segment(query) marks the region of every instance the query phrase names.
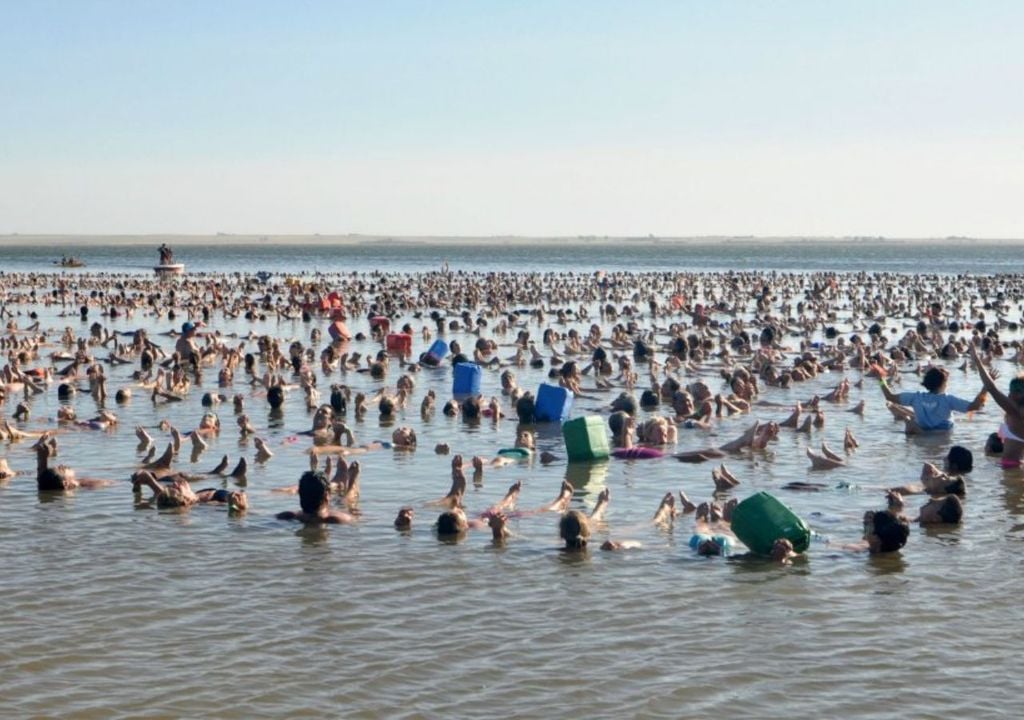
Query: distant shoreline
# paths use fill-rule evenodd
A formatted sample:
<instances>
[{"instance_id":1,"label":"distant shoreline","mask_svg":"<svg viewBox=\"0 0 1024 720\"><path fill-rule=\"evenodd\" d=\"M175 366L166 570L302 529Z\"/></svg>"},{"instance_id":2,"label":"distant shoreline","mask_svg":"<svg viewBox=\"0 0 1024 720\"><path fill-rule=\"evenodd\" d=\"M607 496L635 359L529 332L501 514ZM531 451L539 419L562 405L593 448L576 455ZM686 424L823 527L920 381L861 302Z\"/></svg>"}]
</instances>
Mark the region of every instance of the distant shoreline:
<instances>
[{"instance_id":1,"label":"distant shoreline","mask_svg":"<svg viewBox=\"0 0 1024 720\"><path fill-rule=\"evenodd\" d=\"M596 245L635 245L639 246L719 243L726 244L889 244L988 245L995 244L1024 245L1024 239L969 238L965 237L921 238L895 238L858 236L840 237L709 236L675 237L552 236L548 237L506 236L473 237L461 236L395 236L350 234L346 235L253 235L230 234L196 235L50 235L9 234L0 236L0 247L40 246L54 248L79 248L91 245L114 246L156 246L162 243L183 247L215 244L236 246L251 245L285 246L352 245L418 245L422 246L483 245L494 243L523 246L540 246L552 244L579 246Z\"/></svg>"}]
</instances>

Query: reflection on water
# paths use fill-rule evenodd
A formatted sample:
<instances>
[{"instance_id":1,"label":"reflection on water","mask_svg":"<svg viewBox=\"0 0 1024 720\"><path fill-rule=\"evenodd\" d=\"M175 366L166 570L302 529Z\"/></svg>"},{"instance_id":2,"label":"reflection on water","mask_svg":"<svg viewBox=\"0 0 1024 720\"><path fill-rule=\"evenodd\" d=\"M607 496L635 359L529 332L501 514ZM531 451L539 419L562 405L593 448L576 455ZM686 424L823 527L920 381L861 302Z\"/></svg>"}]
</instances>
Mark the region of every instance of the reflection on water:
<instances>
[{"instance_id":1,"label":"reflection on water","mask_svg":"<svg viewBox=\"0 0 1024 720\"><path fill-rule=\"evenodd\" d=\"M597 495L604 488L609 472L610 461L595 461L591 462L575 462L566 464L565 480L573 486L579 496Z\"/></svg>"},{"instance_id":2,"label":"reflection on water","mask_svg":"<svg viewBox=\"0 0 1024 720\"><path fill-rule=\"evenodd\" d=\"M201 387L186 402L154 405L141 391L117 410L121 426L110 435L72 428L60 434L60 458L85 476L116 479L114 487L63 495L38 494L33 481L35 459L28 442L0 445L18 476L0 486L0 717L62 716L77 717L489 717L499 712L532 717L591 716L642 717L892 717L895 700L910 715L994 717L1012 713L1021 693L1019 610L1024 564L1021 548L1024 482L976 453L963 528L914 529L903 553L877 557L838 551L838 545L858 540L863 512L884 505L881 488L916 481L922 462L941 462L949 441L906 439L892 422L873 383L854 390L847 406L826 406L826 426L807 435L786 432L768 453L731 457L726 462L741 481L734 496L770 489L832 541L813 543L807 559L785 568L761 561L698 558L687 548L693 520L684 517L668 529L650 521L664 492L683 490L697 502L712 495L711 465L684 465L670 458L576 464L527 462L485 469L466 497L469 515L481 513L521 479L520 509L539 508L554 499L564 478L576 489L573 506L587 511L602 488L611 489L611 504L586 553L561 552L555 513L525 514L510 521L511 539L496 547L488 530L473 530L455 542L438 539L432 527L439 511L424 504L449 488L451 456L434 455L435 443L450 442L453 454L491 458L515 439L515 421L468 423L440 414L422 422L418 405L428 387L451 388L448 368L420 376L408 409L398 411L393 425L412 425L420 438L416 453L381 451L362 454L360 518L354 525L304 527L274 520L275 513L298 507L297 497L269 491L293 483L310 464L306 450L311 417L299 392L289 394L282 414L269 416L264 395L240 381L223 393L244 395L247 411L275 454L265 465L254 464L252 443L240 441L230 406L219 408L225 430L194 463L185 449L177 464L196 473L210 469L222 455L251 460L247 483L253 512L238 518L217 507L170 512L135 503L127 478L137 465L135 425L147 427L162 450L169 438L159 421L191 430L202 416ZM811 474L804 451L825 441L838 448L849 426L862 444L845 469ZM679 449L697 449L736 437L750 420L726 417L717 431L681 430ZM825 376L775 396L781 407L757 407L756 418L779 420L791 402L830 390L838 378ZM978 450L1000 418L992 407L956 428L955 441ZM348 418L359 443L388 438L391 427L372 408L364 419ZM60 406L53 392L31 400L33 414L23 430L46 428ZM307 339L313 324L275 320L256 327L289 338ZM538 449L565 455L556 425L539 428ZM977 391L976 376L953 371L950 392L968 397ZM411 530L397 533L392 524L397 509L407 503L418 511ZM140 323L160 333L170 324L141 316L108 321L121 331ZM606 538L640 541L640 549L607 553L597 549ZM131 367L110 366L110 389L131 385ZM68 401L82 416L94 415L97 404L84 392ZM224 332L248 333L249 323L212 317L211 324ZM780 489L790 481L822 482L822 492L800 493ZM352 373L343 381L368 395L380 384ZM482 381L484 396L500 395L499 373L487 371ZM516 370L522 384L533 389L546 378L544 371ZM236 487L231 479L208 477L202 487ZM843 412L863 398L869 406L865 417ZM359 353L375 352L372 342L352 343ZM68 320L44 315L42 323L62 327ZM999 679L977 693L979 677ZM909 497L909 515L924 499ZM605 403L578 406L580 415Z\"/></svg>"}]
</instances>

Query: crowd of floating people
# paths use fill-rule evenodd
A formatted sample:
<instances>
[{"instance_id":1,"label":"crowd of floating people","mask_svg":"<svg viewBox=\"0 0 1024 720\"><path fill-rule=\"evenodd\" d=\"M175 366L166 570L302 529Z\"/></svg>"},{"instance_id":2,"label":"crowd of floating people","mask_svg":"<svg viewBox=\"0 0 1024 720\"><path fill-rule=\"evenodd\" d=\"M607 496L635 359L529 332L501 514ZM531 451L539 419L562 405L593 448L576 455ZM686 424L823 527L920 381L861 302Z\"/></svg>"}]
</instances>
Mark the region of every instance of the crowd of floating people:
<instances>
[{"instance_id":1,"label":"crowd of floating people","mask_svg":"<svg viewBox=\"0 0 1024 720\"><path fill-rule=\"evenodd\" d=\"M452 455L449 491L438 499L395 508L395 530L408 533L424 511L439 538L457 538L475 530L489 530L495 543L514 542L509 522L524 515L552 513L566 551L586 552L596 521L604 519L614 498L606 487L589 513L573 507L574 487L564 480L551 502L526 510L518 507L521 479L485 511L471 512L466 508L467 474L479 478L489 469L522 463L567 463L566 448L537 451L538 397L516 377L527 368L570 397L599 401L613 459L712 464L708 501L694 502L683 492L667 492L652 511L652 523L667 526L692 516L691 549L702 555L741 556L744 550L787 564L807 550L783 531L759 548L740 540L733 521L744 510L743 483L727 461L766 452L783 433L813 433L840 413L865 414L866 402L850 403L851 387L877 389L878 403L910 434L933 434L949 447L944 468L926 462L917 481L883 489L877 510L864 515L863 541L843 548L874 553L899 551L909 538L908 495L925 495L913 521L925 524L960 524L975 452L996 455L1006 472L1017 471L1024 455L1024 379L1015 373L1024 358L1018 322L1023 285L1018 277L756 272L456 273L447 269L408 274L369 272L305 275L195 274L172 282L135 275L32 273L0 274L0 316L5 325L0 391L2 401L0 482L26 482L34 472L18 466L16 447L31 446L40 494L124 487L141 503L182 510L213 503L237 514L252 511L245 485L249 461L224 459L206 474L177 469L180 452L197 461L214 437L234 433L253 442L255 463L271 463L275 452L255 418L283 410L286 396L301 393L310 423L296 434L309 454L310 469L272 489L283 497L297 495L298 508L277 513L279 520L316 525L360 523L361 455L373 452L453 454L462 426L452 424L450 440L419 449L414 418L440 414L501 424L509 443L492 457ZM62 436L77 431L136 434L138 454L121 477L94 478L58 461ZM118 407L132 401L195 407L196 428L119 426ZM981 411L991 397L1005 418L982 449L957 444L955 417ZM453 392L450 377L423 370L461 364L492 375L501 389L492 396ZM842 448L806 449L809 467L823 472L855 464L859 440L847 428ZM714 441L725 417L751 416L743 433L697 450L677 451L679 432L699 429ZM373 415L410 422L393 430L389 441L358 442L352 423ZM978 374L978 393L963 399L946 392L951 367ZM781 403L772 396L826 376L832 388L796 403ZM55 393L60 411L44 425L31 421L37 398ZM305 323L308 341L276 337L268 329L281 320ZM97 412L80 418L69 399L90 393ZM639 543L615 536L614 527L601 550L629 550ZM794 480L784 489L811 493L821 484ZM353 391L357 374L375 382L374 391ZM221 332L226 321L251 327L247 334ZM367 333L350 331L350 318L359 318ZM220 408L229 409L234 422L221 424ZM226 478L239 481L229 488L211 486ZM413 355L413 342L433 349ZM155 337L144 328L169 328Z\"/></svg>"}]
</instances>

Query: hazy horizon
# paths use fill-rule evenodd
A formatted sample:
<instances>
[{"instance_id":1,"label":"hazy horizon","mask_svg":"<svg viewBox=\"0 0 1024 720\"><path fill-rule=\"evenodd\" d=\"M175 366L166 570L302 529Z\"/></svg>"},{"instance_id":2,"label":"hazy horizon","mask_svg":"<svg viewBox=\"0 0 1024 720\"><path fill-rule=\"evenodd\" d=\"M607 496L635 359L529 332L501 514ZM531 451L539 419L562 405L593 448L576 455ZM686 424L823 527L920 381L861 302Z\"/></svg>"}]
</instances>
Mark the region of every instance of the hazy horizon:
<instances>
[{"instance_id":1,"label":"hazy horizon","mask_svg":"<svg viewBox=\"0 0 1024 720\"><path fill-rule=\"evenodd\" d=\"M718 235L665 237L655 236L520 236L502 235L480 236L397 235L337 234L290 234L274 235L245 233L177 234L164 233L109 235L13 234L0 235L0 246L39 245L51 248L114 245L153 245L164 242L182 246L200 246L214 242L226 245L316 245L339 244L357 245L374 244L466 245L493 242L516 245L542 245L548 243L575 245L625 243L642 245L661 244L703 244L715 242L731 244L857 243L922 244L1024 244L1024 238L978 238L962 236L927 238L902 238L853 236L839 237L779 236L775 237Z\"/></svg>"}]
</instances>

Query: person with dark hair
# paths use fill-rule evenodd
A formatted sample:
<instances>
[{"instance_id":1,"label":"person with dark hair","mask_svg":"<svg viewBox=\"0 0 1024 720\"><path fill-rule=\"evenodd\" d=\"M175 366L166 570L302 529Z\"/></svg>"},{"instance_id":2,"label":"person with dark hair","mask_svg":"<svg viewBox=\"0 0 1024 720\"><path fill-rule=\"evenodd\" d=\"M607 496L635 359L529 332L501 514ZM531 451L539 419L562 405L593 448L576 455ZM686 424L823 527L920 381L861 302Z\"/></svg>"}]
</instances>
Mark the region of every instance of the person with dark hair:
<instances>
[{"instance_id":1,"label":"person with dark hair","mask_svg":"<svg viewBox=\"0 0 1024 720\"><path fill-rule=\"evenodd\" d=\"M93 479L78 479L73 469L65 465L60 465L55 468L49 467L49 459L57 454L57 448L56 439L52 434L44 433L34 447L37 454L37 486L39 491L46 492L63 492L78 489L94 489L112 485L114 481Z\"/></svg>"},{"instance_id":2,"label":"person with dark hair","mask_svg":"<svg viewBox=\"0 0 1024 720\"><path fill-rule=\"evenodd\" d=\"M300 512L286 511L278 514L277 519L291 521L295 520L308 524L335 524L350 523L355 521L355 516L336 510L330 510L330 482L323 472L305 471L300 478L298 485L298 492L300 504Z\"/></svg>"},{"instance_id":3,"label":"person with dark hair","mask_svg":"<svg viewBox=\"0 0 1024 720\"><path fill-rule=\"evenodd\" d=\"M463 418L469 420L474 420L479 418L482 412L481 399L480 395L474 395L464 399L461 403L461 413Z\"/></svg>"},{"instance_id":4,"label":"person with dark hair","mask_svg":"<svg viewBox=\"0 0 1024 720\"><path fill-rule=\"evenodd\" d=\"M959 524L963 516L963 503L957 495L948 495L941 498L933 498L920 508L917 520L918 524Z\"/></svg>"},{"instance_id":5,"label":"person with dark hair","mask_svg":"<svg viewBox=\"0 0 1024 720\"><path fill-rule=\"evenodd\" d=\"M1005 416L998 434L1003 446L1000 463L1002 469L1016 469L1021 467L1024 450L1024 377L1015 377L1010 381L1007 395L1000 391L991 374L979 357L977 345L971 344L970 349L971 357L977 368L985 390L991 392L994 400L1004 410Z\"/></svg>"},{"instance_id":6,"label":"person with dark hair","mask_svg":"<svg viewBox=\"0 0 1024 720\"><path fill-rule=\"evenodd\" d=\"M1004 443L998 432L993 432L988 437L985 444L984 451L986 455L1001 456L1004 450Z\"/></svg>"},{"instance_id":7,"label":"person with dark hair","mask_svg":"<svg viewBox=\"0 0 1024 720\"><path fill-rule=\"evenodd\" d=\"M930 463L925 463L922 469L919 483L915 483L889 488L890 492L898 493L902 495L915 494L928 494L934 497L939 497L947 495L955 495L963 498L966 494L966 484L962 477L948 474L941 471L934 465Z\"/></svg>"},{"instance_id":8,"label":"person with dark hair","mask_svg":"<svg viewBox=\"0 0 1024 720\"><path fill-rule=\"evenodd\" d=\"M152 472L142 470L132 476L133 491L139 493L144 484L154 492L151 500L160 508L189 508L196 504L215 503L227 505L230 512L245 512L249 506L246 492L211 488L193 491L187 477L179 473L166 476L158 480Z\"/></svg>"},{"instance_id":9,"label":"person with dark hair","mask_svg":"<svg viewBox=\"0 0 1024 720\"><path fill-rule=\"evenodd\" d=\"M969 401L945 393L949 372L943 368L933 366L923 376L922 384L928 392L908 392L894 393L889 387L885 379L880 379L880 386L889 408L895 417L905 422L907 434L935 431L947 431L953 428L951 417L952 412L968 413L983 409L986 400L987 392L984 387L973 400Z\"/></svg>"},{"instance_id":10,"label":"person with dark hair","mask_svg":"<svg viewBox=\"0 0 1024 720\"><path fill-rule=\"evenodd\" d=\"M963 516L963 503L957 495L950 494L940 497L933 497L921 506L916 522L923 525L946 524L959 524ZM902 513L904 506L903 498L899 493L890 491L887 495L887 500L890 508L893 512Z\"/></svg>"},{"instance_id":11,"label":"person with dark hair","mask_svg":"<svg viewBox=\"0 0 1024 720\"><path fill-rule=\"evenodd\" d=\"M621 392L612 402L610 407L613 412L622 412L634 416L637 414L638 408L637 401L633 394L628 392Z\"/></svg>"},{"instance_id":12,"label":"person with dark hair","mask_svg":"<svg viewBox=\"0 0 1024 720\"><path fill-rule=\"evenodd\" d=\"M278 409L283 405L285 397L284 387L279 384L273 384L267 390L267 400L272 409Z\"/></svg>"},{"instance_id":13,"label":"person with dark hair","mask_svg":"<svg viewBox=\"0 0 1024 720\"><path fill-rule=\"evenodd\" d=\"M520 423L525 424L531 424L535 422L535 416L536 408L535 399L532 393L527 392L516 401L516 412Z\"/></svg>"},{"instance_id":14,"label":"person with dark hair","mask_svg":"<svg viewBox=\"0 0 1024 720\"><path fill-rule=\"evenodd\" d=\"M866 549L873 554L877 554L897 551L905 545L909 535L909 523L906 518L890 510L866 512L864 518L864 546L857 549Z\"/></svg>"},{"instance_id":15,"label":"person with dark hair","mask_svg":"<svg viewBox=\"0 0 1024 720\"><path fill-rule=\"evenodd\" d=\"M461 492L450 508L439 515L436 526L437 535L443 539L460 538L467 530L489 528L492 532L492 539L498 543L502 542L510 535L507 527L508 513L513 511L522 487L521 480L511 485L502 500L490 507L478 517L469 518L461 504ZM400 528L399 521L403 519L401 510L396 521L396 528L407 529L411 523L411 515L409 524ZM459 467L453 461L453 472ZM464 486L464 480L460 483Z\"/></svg>"},{"instance_id":16,"label":"person with dark hair","mask_svg":"<svg viewBox=\"0 0 1024 720\"><path fill-rule=\"evenodd\" d=\"M946 469L949 473L958 475L971 473L973 466L973 453L968 449L959 445L954 445L949 450L945 461Z\"/></svg>"}]
</instances>

